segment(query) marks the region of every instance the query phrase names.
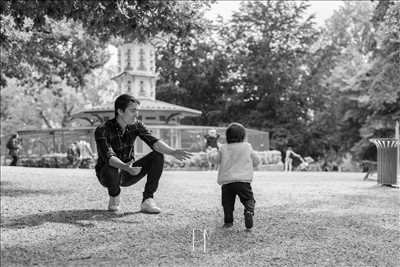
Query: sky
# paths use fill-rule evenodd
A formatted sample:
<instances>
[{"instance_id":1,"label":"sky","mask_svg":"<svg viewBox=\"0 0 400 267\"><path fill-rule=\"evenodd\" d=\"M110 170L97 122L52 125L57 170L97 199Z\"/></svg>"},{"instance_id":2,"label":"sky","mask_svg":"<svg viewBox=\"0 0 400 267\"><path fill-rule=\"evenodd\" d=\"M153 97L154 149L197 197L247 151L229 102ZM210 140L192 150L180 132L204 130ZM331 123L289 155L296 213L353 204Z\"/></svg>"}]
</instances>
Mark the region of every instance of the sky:
<instances>
[{"instance_id":1,"label":"sky","mask_svg":"<svg viewBox=\"0 0 400 267\"><path fill-rule=\"evenodd\" d=\"M324 26L324 21L332 15L334 10L336 10L339 6L343 5L343 1L327 1L329 0L321 1L315 1L311 0L310 2L309 12L310 16L313 12L317 18L315 20L319 26ZM217 1L216 3L211 5L211 10L205 14L207 18L211 19L215 19L220 14L225 20L230 18L231 14L239 9L240 3L242 1Z\"/></svg>"}]
</instances>

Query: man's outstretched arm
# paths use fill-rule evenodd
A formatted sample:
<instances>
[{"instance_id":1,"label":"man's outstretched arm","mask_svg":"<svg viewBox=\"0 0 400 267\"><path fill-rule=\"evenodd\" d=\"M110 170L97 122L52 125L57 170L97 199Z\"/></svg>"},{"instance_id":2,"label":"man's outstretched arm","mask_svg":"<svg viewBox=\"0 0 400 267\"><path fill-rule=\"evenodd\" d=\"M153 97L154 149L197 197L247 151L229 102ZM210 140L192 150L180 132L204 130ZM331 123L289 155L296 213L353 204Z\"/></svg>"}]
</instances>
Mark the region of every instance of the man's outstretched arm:
<instances>
[{"instance_id":1,"label":"man's outstretched arm","mask_svg":"<svg viewBox=\"0 0 400 267\"><path fill-rule=\"evenodd\" d=\"M192 154L183 150L179 149L175 149L171 147L164 142L160 140L158 140L153 146L154 150L160 153L164 154L168 154L174 156L176 159L181 160L189 159L192 155Z\"/></svg>"}]
</instances>

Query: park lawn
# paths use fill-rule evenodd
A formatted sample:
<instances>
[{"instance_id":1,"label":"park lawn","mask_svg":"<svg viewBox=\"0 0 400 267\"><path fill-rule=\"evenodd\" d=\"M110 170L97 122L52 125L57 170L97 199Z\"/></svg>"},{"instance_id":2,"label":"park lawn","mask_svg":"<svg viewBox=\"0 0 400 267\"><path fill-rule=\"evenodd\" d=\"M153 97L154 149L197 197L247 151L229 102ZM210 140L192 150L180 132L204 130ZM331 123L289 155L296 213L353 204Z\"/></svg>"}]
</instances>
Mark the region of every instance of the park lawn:
<instances>
[{"instance_id":1,"label":"park lawn","mask_svg":"<svg viewBox=\"0 0 400 267\"><path fill-rule=\"evenodd\" d=\"M16 167L1 167L1 266L26 265L58 265L105 266L115 265L148 266L400 266L399 189L378 186L375 181L362 181L363 173L256 172L253 187L256 203L255 227L250 231L245 231L241 204L237 199L234 227L227 229L222 228L223 216L220 200L220 189L216 182L216 171L197 172L169 171L164 172L155 198L164 211L158 215L146 215L138 212L144 181L122 190L122 203L123 214L115 215L105 210L108 198L106 190L99 185L92 170L76 169L47 169ZM202 241L195 241L196 249L192 251L192 229L207 230L208 236L206 253L202 251Z\"/></svg>"}]
</instances>

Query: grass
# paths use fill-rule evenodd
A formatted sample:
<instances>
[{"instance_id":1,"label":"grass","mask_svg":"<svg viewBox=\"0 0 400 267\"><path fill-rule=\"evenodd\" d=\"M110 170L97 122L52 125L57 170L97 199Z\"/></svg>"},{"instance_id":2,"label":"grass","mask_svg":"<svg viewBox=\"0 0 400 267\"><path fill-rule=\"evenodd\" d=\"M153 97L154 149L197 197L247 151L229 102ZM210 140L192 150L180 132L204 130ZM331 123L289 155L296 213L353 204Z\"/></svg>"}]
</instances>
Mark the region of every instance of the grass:
<instances>
[{"instance_id":1,"label":"grass","mask_svg":"<svg viewBox=\"0 0 400 267\"><path fill-rule=\"evenodd\" d=\"M216 172L164 172L155 198L164 211L158 215L149 215L138 212L145 181L141 181L136 185L122 189L122 204L123 214L115 215L104 210L108 199L106 190L99 185L92 170L74 169L46 169L15 167L1 167L1 266L26 265L60 265L107 266L111 265L152 266L399 266L400 246L399 215L399 189L377 186L375 181L362 181L363 173L301 173L257 172L252 185L256 201L255 227L250 231L245 231L242 205L237 199L234 227L227 229L222 228L223 216L220 200L220 189L216 182ZM195 241L196 249L192 251L192 229L207 229L208 235L206 254L202 250L202 240Z\"/></svg>"}]
</instances>

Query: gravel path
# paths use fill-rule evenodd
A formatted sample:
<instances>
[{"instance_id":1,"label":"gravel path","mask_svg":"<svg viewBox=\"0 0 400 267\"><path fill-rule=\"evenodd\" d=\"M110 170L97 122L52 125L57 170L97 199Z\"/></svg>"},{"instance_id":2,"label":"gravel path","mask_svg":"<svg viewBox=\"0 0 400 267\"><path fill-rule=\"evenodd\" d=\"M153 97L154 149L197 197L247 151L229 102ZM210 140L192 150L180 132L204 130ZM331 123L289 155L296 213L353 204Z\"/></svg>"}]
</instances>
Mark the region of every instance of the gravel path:
<instances>
[{"instance_id":1,"label":"gravel path","mask_svg":"<svg viewBox=\"0 0 400 267\"><path fill-rule=\"evenodd\" d=\"M256 201L255 227L251 232L245 231L242 215L243 209L238 199L236 204L234 228L222 229L222 210L220 206L220 189L216 183L216 172L164 172L156 198L164 212L158 215L147 215L138 212L144 181L122 190L122 204L123 214L115 215L104 210L108 201L106 190L99 185L92 170L76 169L47 169L16 167L1 167L1 266L29 265L50 266L128 266L330 266L400 266L399 189L377 186L375 181L362 181L363 173L303 173L257 172L253 185ZM196 250L192 251L192 229L206 229L208 233L207 251L203 254L201 241L196 241Z\"/></svg>"}]
</instances>

